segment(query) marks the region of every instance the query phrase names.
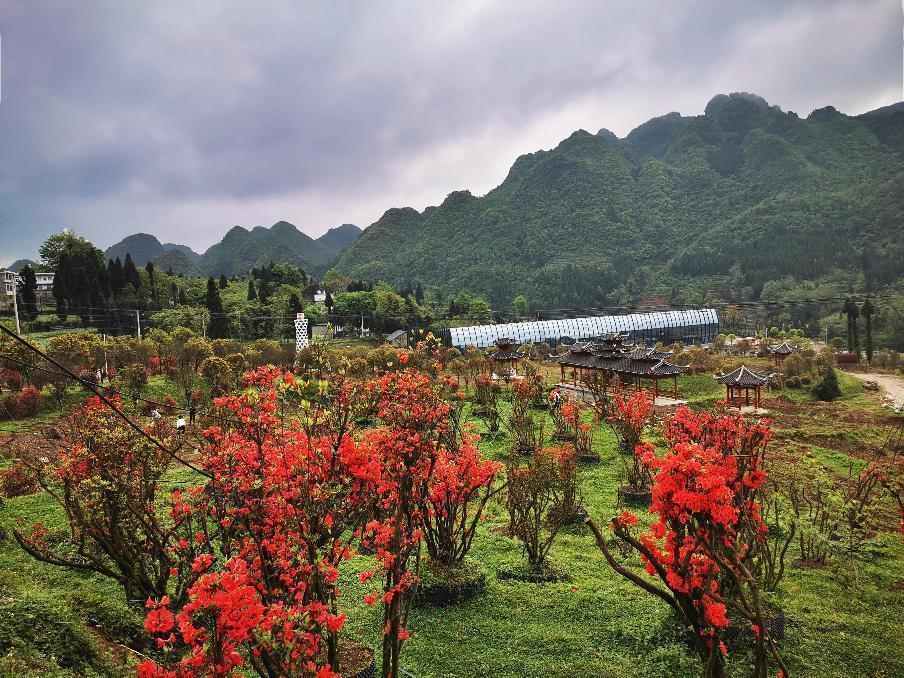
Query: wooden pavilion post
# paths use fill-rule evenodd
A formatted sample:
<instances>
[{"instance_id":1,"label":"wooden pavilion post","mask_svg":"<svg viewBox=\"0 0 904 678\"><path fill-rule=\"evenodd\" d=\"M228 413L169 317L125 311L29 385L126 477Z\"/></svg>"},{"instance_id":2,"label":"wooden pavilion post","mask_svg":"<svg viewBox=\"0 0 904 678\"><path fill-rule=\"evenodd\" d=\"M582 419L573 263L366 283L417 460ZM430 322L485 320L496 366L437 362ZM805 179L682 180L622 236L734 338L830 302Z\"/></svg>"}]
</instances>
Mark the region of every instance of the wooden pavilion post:
<instances>
[{"instance_id":1,"label":"wooden pavilion post","mask_svg":"<svg viewBox=\"0 0 904 678\"><path fill-rule=\"evenodd\" d=\"M658 393L658 381L657 379L653 379L653 394L652 401L654 405L655 405Z\"/></svg>"},{"instance_id":2,"label":"wooden pavilion post","mask_svg":"<svg viewBox=\"0 0 904 678\"><path fill-rule=\"evenodd\" d=\"M755 407L758 411L760 409L761 393L761 386L757 384L755 391Z\"/></svg>"},{"instance_id":3,"label":"wooden pavilion post","mask_svg":"<svg viewBox=\"0 0 904 678\"><path fill-rule=\"evenodd\" d=\"M565 384L565 375L564 364L560 363L561 379L561 383Z\"/></svg>"},{"instance_id":4,"label":"wooden pavilion post","mask_svg":"<svg viewBox=\"0 0 904 678\"><path fill-rule=\"evenodd\" d=\"M677 374L673 376L673 397L676 401L678 399L677 378Z\"/></svg>"}]
</instances>

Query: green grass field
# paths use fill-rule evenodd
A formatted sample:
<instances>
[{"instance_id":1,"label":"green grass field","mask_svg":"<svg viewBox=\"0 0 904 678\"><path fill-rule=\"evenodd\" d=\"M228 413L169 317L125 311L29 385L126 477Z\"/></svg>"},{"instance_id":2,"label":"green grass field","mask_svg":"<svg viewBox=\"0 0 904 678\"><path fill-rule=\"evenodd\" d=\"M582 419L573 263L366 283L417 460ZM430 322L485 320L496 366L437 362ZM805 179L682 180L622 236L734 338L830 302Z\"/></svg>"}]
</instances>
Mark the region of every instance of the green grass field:
<instances>
[{"instance_id":1,"label":"green grass field","mask_svg":"<svg viewBox=\"0 0 904 678\"><path fill-rule=\"evenodd\" d=\"M505 511L492 502L470 555L487 570L487 592L455 607L415 607L409 626L412 634L403 651L404 665L418 677L489 676L650 677L700 675L697 659L686 650L669 608L611 571L584 526L569 527L555 542L550 556L568 570L569 581L542 585L497 580L499 566L522 559L519 543L491 531L506 522ZM142 617L126 606L121 590L109 581L36 563L20 550L8 532L16 525L36 522L60 525L61 515L49 498L41 494L6 501L0 515L6 535L0 542L0 675L124 675L136 655L124 648L140 636ZM787 639L781 645L793 675L819 678L859 676L904 676L904 594L893 585L904 577L904 541L899 534L885 533L868 557L835 563L823 569L789 569L773 601L783 606L789 622ZM787 423L776 413L776 445L785 446L801 435L825 435L825 442L812 451L834 473L843 474L857 456L844 451L861 437L829 414L839 407L869 415L877 411L876 401L853 378L840 374L844 395L840 404L813 404L802 392L773 392L809 406L804 422ZM581 467L581 491L589 512L601 522L612 515L623 469L611 437L602 429L595 438L602 462ZM344 568L342 601L349 614L348 632L378 648L381 610L363 605L364 587L355 575L371 560L361 555ZM682 378L681 393L696 406L716 401L722 392L707 375ZM508 443L508 437L481 442L485 455L500 458ZM730 659L732 675L749 675L744 652ZM873 444L885 433L882 426L866 427L864 443ZM174 385L161 380L150 385L154 397L175 391ZM836 433L842 445L828 445Z\"/></svg>"}]
</instances>

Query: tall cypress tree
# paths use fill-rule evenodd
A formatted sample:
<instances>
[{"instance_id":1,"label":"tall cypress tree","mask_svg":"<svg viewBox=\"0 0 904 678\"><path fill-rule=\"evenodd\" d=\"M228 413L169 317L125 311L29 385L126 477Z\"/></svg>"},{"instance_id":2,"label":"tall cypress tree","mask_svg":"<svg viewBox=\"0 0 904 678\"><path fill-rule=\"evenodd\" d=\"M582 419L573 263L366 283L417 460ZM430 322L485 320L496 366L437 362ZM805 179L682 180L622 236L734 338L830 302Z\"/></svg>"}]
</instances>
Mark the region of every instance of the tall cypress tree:
<instances>
[{"instance_id":1,"label":"tall cypress tree","mask_svg":"<svg viewBox=\"0 0 904 678\"><path fill-rule=\"evenodd\" d=\"M229 338L229 333L228 318L226 317L217 285L213 277L209 277L207 285L207 291L205 297L205 305L210 314L209 336L214 339L221 338Z\"/></svg>"},{"instance_id":2,"label":"tall cypress tree","mask_svg":"<svg viewBox=\"0 0 904 678\"><path fill-rule=\"evenodd\" d=\"M255 286L253 277L249 277L248 281L247 298L248 301L253 301L257 299L257 294Z\"/></svg>"},{"instance_id":3,"label":"tall cypress tree","mask_svg":"<svg viewBox=\"0 0 904 678\"><path fill-rule=\"evenodd\" d=\"M111 291L114 296L118 296L121 292L126 283L123 265L119 257L114 260L109 260L107 269L110 280Z\"/></svg>"},{"instance_id":4,"label":"tall cypress tree","mask_svg":"<svg viewBox=\"0 0 904 678\"><path fill-rule=\"evenodd\" d=\"M52 293L56 302L56 311L57 315L61 321L65 321L68 316L67 306L68 292L67 283L69 275L70 259L68 252L63 251L59 256L55 270L54 280L52 288Z\"/></svg>"},{"instance_id":5,"label":"tall cypress tree","mask_svg":"<svg viewBox=\"0 0 904 678\"><path fill-rule=\"evenodd\" d=\"M124 264L124 274L126 282L132 285L136 293L140 290L141 284L141 280L136 267L129 253L127 253Z\"/></svg>"},{"instance_id":6,"label":"tall cypress tree","mask_svg":"<svg viewBox=\"0 0 904 678\"><path fill-rule=\"evenodd\" d=\"M420 282L418 282L415 289L414 293L415 299L418 304L422 304L424 299L424 292L422 286Z\"/></svg>"},{"instance_id":7,"label":"tall cypress tree","mask_svg":"<svg viewBox=\"0 0 904 678\"><path fill-rule=\"evenodd\" d=\"M157 300L157 294L155 282L155 266L152 261L148 261L145 268L149 278L149 284L151 291L151 297L154 302L158 301Z\"/></svg>"},{"instance_id":8,"label":"tall cypress tree","mask_svg":"<svg viewBox=\"0 0 904 678\"><path fill-rule=\"evenodd\" d=\"M228 281L225 275L226 274L221 274L219 280L219 287L221 290L226 289L228 285Z\"/></svg>"},{"instance_id":9,"label":"tall cypress tree","mask_svg":"<svg viewBox=\"0 0 904 678\"><path fill-rule=\"evenodd\" d=\"M18 302L21 314L26 320L33 321L38 317L37 296L37 283L35 273L31 266L27 265L21 269L19 275L20 281L17 286Z\"/></svg>"},{"instance_id":10,"label":"tall cypress tree","mask_svg":"<svg viewBox=\"0 0 904 678\"><path fill-rule=\"evenodd\" d=\"M865 321L865 330L866 334L865 341L865 349L867 357L867 361L871 363L873 358L874 352L872 329L872 317L875 313L875 307L872 303L870 298L867 297L861 308L861 313Z\"/></svg>"},{"instance_id":11,"label":"tall cypress tree","mask_svg":"<svg viewBox=\"0 0 904 678\"><path fill-rule=\"evenodd\" d=\"M290 311L293 316L297 314L302 312L303 310L300 300L297 294L291 293L289 300L289 305Z\"/></svg>"}]
</instances>

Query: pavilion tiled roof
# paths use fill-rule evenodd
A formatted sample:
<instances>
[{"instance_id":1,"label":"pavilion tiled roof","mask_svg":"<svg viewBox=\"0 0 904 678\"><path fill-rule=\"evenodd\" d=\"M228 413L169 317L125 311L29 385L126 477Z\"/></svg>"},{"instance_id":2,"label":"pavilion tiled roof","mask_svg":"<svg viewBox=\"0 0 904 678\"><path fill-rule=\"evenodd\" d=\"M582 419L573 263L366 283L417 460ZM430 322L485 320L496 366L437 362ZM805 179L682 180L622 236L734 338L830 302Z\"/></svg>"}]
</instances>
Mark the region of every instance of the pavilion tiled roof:
<instances>
[{"instance_id":1,"label":"pavilion tiled roof","mask_svg":"<svg viewBox=\"0 0 904 678\"><path fill-rule=\"evenodd\" d=\"M769 349L771 353L783 355L787 355L792 353L796 351L795 347L791 346L786 342L784 342L778 346Z\"/></svg>"},{"instance_id":2,"label":"pavilion tiled roof","mask_svg":"<svg viewBox=\"0 0 904 678\"><path fill-rule=\"evenodd\" d=\"M746 367L746 365L742 365L733 371L727 374L721 374L714 377L717 382L721 384L735 386L760 386L764 385L770 381L771 375L764 375L753 371Z\"/></svg>"},{"instance_id":3,"label":"pavilion tiled roof","mask_svg":"<svg viewBox=\"0 0 904 678\"><path fill-rule=\"evenodd\" d=\"M686 372L690 366L673 365L665 360L669 353L643 347L635 349L608 347L602 347L598 344L583 343L575 345L563 355L552 357L554 361L566 366L605 371L649 378L654 377L672 376Z\"/></svg>"},{"instance_id":4,"label":"pavilion tiled roof","mask_svg":"<svg viewBox=\"0 0 904 678\"><path fill-rule=\"evenodd\" d=\"M512 338L499 338L494 343L497 349L491 356L495 361L510 361L520 359L524 355L517 343Z\"/></svg>"}]
</instances>

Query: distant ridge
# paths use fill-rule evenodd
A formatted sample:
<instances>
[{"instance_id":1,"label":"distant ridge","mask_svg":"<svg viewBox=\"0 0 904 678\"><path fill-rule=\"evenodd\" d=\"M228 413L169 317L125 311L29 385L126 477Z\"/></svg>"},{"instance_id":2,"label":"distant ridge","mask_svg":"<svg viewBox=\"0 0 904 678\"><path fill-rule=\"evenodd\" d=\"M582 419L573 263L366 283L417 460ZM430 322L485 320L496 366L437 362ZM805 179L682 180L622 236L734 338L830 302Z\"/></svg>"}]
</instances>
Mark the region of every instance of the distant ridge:
<instances>
[{"instance_id":1,"label":"distant ridge","mask_svg":"<svg viewBox=\"0 0 904 678\"><path fill-rule=\"evenodd\" d=\"M281 221L268 228L257 226L249 230L237 225L229 230L220 242L213 245L202 254L197 254L188 246L172 243L161 244L155 236L145 233L139 233L128 236L105 251L107 259L124 258L129 253L136 265L143 266L150 260L165 270L170 269L183 276L214 275L244 275L252 268L274 263L288 262L298 265L309 273L320 274L336 261L341 252L360 236L362 229L352 224L345 224L331 229L317 239L312 239L288 222Z\"/></svg>"}]
</instances>

